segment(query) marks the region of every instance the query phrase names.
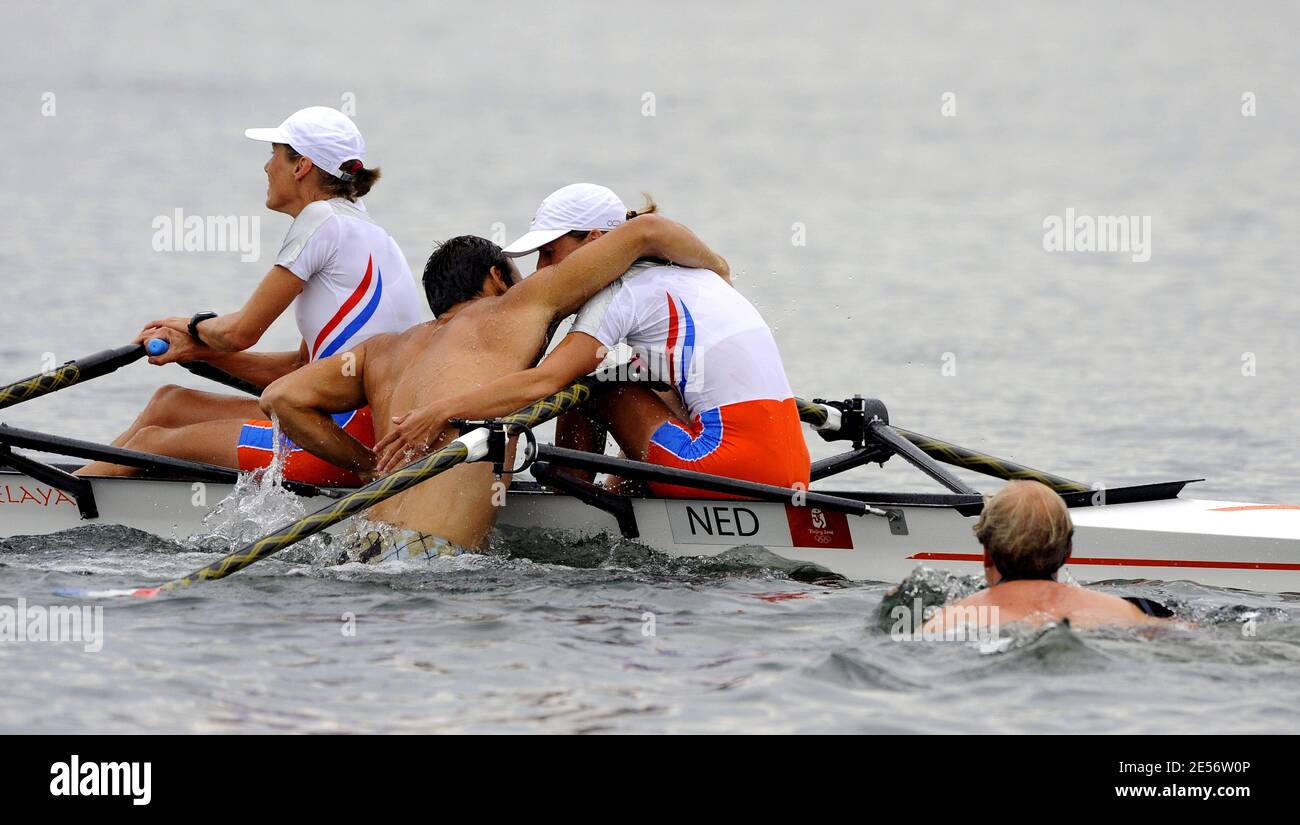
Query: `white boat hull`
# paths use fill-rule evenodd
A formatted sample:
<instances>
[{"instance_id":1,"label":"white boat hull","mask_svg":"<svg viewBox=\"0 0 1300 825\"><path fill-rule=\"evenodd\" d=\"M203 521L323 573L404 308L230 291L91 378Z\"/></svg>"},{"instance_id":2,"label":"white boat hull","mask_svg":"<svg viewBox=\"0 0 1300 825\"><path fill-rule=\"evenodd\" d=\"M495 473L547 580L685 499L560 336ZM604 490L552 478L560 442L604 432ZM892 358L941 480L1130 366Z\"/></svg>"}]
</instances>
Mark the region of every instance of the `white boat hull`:
<instances>
[{"instance_id":1,"label":"white boat hull","mask_svg":"<svg viewBox=\"0 0 1300 825\"><path fill-rule=\"evenodd\" d=\"M788 559L816 564L855 580L899 581L919 564L971 575L981 571L981 554L970 529L976 519L951 505L902 503L896 497L879 505L902 513L902 527L877 516L859 517L767 502L706 500L632 499L638 541L675 556L710 556L739 545L758 544ZM1084 582L1118 579L1191 580L1208 585L1271 592L1300 592L1300 507L1168 498L1160 500L1071 509L1076 529L1074 554L1068 569L1076 580ZM43 535L94 523L121 524L167 538L185 538L200 531L204 515L232 490L229 485L208 483L201 499L189 482L145 479L92 479L99 519L82 519L75 500L18 472L0 472L0 538L22 535ZM579 534L620 533L616 518L571 496L544 492L531 485L512 492L499 520L506 525L568 530ZM310 512L332 500L321 496L304 502Z\"/></svg>"}]
</instances>

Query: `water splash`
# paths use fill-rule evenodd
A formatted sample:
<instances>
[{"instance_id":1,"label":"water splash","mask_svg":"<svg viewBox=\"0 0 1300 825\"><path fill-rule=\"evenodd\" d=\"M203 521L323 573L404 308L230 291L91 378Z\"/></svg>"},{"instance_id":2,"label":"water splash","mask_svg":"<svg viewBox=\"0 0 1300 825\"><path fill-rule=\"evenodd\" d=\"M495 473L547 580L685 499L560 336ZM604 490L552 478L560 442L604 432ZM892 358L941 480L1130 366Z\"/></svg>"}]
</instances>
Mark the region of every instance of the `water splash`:
<instances>
[{"instance_id":1,"label":"water splash","mask_svg":"<svg viewBox=\"0 0 1300 825\"><path fill-rule=\"evenodd\" d=\"M272 416L272 442L275 446L270 465L240 475L231 493L214 507L204 518L200 530L183 542L197 549L223 552L247 544L308 514L306 499L284 488L284 465L293 445L282 432L277 418ZM280 556L287 560L313 561L330 550L331 538L323 533L309 538L283 552Z\"/></svg>"},{"instance_id":2,"label":"water splash","mask_svg":"<svg viewBox=\"0 0 1300 825\"><path fill-rule=\"evenodd\" d=\"M399 567L413 563L417 566L429 560L404 559L379 562L367 558L367 551L377 537L387 540L402 539L409 531L386 522L374 521L367 518L368 511L363 511L344 521L332 547L333 552L326 561L338 565L353 563L368 564L375 566ZM464 553L449 553L439 559L460 556Z\"/></svg>"},{"instance_id":3,"label":"water splash","mask_svg":"<svg viewBox=\"0 0 1300 825\"><path fill-rule=\"evenodd\" d=\"M847 583L843 577L819 565L784 558L758 545L741 545L710 556L673 557L635 540L607 534L578 536L564 529L525 528L498 524L491 536L491 552L513 558L579 569L624 570L647 576L678 577L695 582L733 578L784 578L809 583L834 586Z\"/></svg>"},{"instance_id":4,"label":"water splash","mask_svg":"<svg viewBox=\"0 0 1300 825\"><path fill-rule=\"evenodd\" d=\"M898 586L885 593L877 614L877 627L884 632L890 632L895 623L895 608L905 608L913 623L912 632L918 632L932 609L936 609L947 603L962 599L984 588L986 584L983 575L962 575L918 565ZM919 604L920 611L913 609Z\"/></svg>"}]
</instances>

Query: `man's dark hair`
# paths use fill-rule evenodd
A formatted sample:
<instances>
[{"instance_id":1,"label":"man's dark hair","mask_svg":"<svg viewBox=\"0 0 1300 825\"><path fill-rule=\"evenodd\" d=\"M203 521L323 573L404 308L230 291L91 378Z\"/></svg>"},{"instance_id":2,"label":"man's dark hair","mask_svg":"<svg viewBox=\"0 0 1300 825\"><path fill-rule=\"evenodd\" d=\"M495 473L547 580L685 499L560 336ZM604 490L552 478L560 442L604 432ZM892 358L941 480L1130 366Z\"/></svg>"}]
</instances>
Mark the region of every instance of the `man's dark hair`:
<instances>
[{"instance_id":1,"label":"man's dark hair","mask_svg":"<svg viewBox=\"0 0 1300 825\"><path fill-rule=\"evenodd\" d=\"M423 284L429 306L436 317L454 306L477 296L482 292L485 279L489 278L493 265L498 267L507 285L510 286L510 265L501 248L487 239L469 235L456 237L436 245L424 268Z\"/></svg>"}]
</instances>

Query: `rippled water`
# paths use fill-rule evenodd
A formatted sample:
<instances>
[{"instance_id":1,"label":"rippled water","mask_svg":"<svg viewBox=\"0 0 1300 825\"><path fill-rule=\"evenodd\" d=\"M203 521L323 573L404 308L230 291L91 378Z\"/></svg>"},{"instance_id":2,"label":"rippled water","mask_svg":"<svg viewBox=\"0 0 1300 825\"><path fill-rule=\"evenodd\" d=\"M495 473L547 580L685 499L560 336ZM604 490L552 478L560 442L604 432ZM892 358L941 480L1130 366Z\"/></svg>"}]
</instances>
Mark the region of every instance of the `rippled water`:
<instances>
[{"instance_id":1,"label":"rippled water","mask_svg":"<svg viewBox=\"0 0 1300 825\"><path fill-rule=\"evenodd\" d=\"M986 655L976 643L895 642L880 608L890 584L809 585L762 566L762 552L739 550L736 559L672 560L626 542L590 541L580 545L512 536L498 554L376 566L269 560L234 578L167 598L111 602L105 610L105 649L90 655L74 644L5 644L6 672L18 673L0 710L0 730L53 731L553 731L805 731L838 732L994 731L1276 731L1298 723L1294 681L1300 670L1300 606L1294 598L1218 591L1187 584L1115 584L1107 590L1161 599L1198 625L1191 630L1074 632L1063 627L1015 635L1010 649ZM49 539L0 541L5 589L34 595L63 584L125 585L179 575L212 558L130 530L90 527ZM908 582L918 591L936 590L934 574ZM1245 615L1254 614L1253 637L1242 636ZM355 635L344 635L348 617L355 618Z\"/></svg>"},{"instance_id":2,"label":"rippled water","mask_svg":"<svg viewBox=\"0 0 1300 825\"><path fill-rule=\"evenodd\" d=\"M742 289L774 324L795 389L808 396L862 392L884 398L898 424L1092 482L1207 476L1198 496L1295 503L1299 423L1294 368L1300 337L1295 300L1300 58L1290 37L1300 16L1294 4L984 4L968 14L943 3L668 4L590 8L572 2L503 8L466 3L367 9L372 42L330 49L355 6L322 0L295 17L255 3L155 3L27 5L14 14L0 63L8 207L0 227L0 376L16 376L124 341L151 317L237 307L266 268L288 220L262 210L264 147L242 140L243 127L276 123L296 107L355 99L358 121L385 176L368 203L419 272L432 241L453 235L521 232L543 194L576 178L603 181L631 199L645 189L730 258ZM747 550L726 561L672 562L625 545L510 535L498 553L407 567L332 566L323 548L296 550L226 581L162 600L107 604L105 650L89 655L74 645L0 643L0 666L10 675L0 730L115 731L403 730L1269 731L1296 729L1297 637L1294 599L1171 583L1113 584L1108 589L1169 601L1198 628L1151 634L1049 630L993 655L965 645L893 642L878 621L888 582L830 586L794 581ZM61 536L0 542L0 603L42 599L62 585L120 586L159 581L213 559L213 551L93 526ZM140 366L2 413L4 422L87 438L112 439L161 382L203 386L186 373ZM1042 220L1065 211L1152 216L1153 258L1043 252ZM237 253L155 253L151 221L180 207L189 215L260 215L262 261L242 264ZM855 473L880 488L932 489L900 462ZM277 323L264 343L270 350L296 347L291 323ZM943 93L956 94L957 118L939 116ZM1257 96L1257 117L1241 117L1244 92ZM45 94L58 101L55 117L41 116Z\"/></svg>"}]
</instances>

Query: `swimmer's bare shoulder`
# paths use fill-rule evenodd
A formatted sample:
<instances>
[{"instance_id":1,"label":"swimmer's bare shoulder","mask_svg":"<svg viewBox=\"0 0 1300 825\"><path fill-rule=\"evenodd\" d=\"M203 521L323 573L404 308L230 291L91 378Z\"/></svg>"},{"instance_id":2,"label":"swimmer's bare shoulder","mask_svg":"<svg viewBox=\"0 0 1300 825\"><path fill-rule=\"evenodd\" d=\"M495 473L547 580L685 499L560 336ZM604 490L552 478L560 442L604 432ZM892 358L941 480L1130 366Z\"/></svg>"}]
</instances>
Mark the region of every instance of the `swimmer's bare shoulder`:
<instances>
[{"instance_id":1,"label":"swimmer's bare shoulder","mask_svg":"<svg viewBox=\"0 0 1300 825\"><path fill-rule=\"evenodd\" d=\"M1117 596L1090 590L1082 587L1072 586L1073 590L1067 604L1063 606L1065 617L1069 618L1072 624L1081 627L1156 625L1167 625L1171 624L1168 620L1150 616L1129 601Z\"/></svg>"},{"instance_id":2,"label":"swimmer's bare shoulder","mask_svg":"<svg viewBox=\"0 0 1300 825\"><path fill-rule=\"evenodd\" d=\"M923 631L929 633L939 633L964 625L970 618L969 608L998 608L997 621L1003 624L1021 623L1035 625L1068 617L1072 625L1083 628L1108 626L1121 627L1147 625L1170 626L1176 623L1148 615L1127 600L1074 585L1060 584L1050 600L1035 599L997 598L990 587L950 605L946 605L926 622Z\"/></svg>"},{"instance_id":3,"label":"swimmer's bare shoulder","mask_svg":"<svg viewBox=\"0 0 1300 825\"><path fill-rule=\"evenodd\" d=\"M951 604L945 604L924 623L922 630L923 634L937 634L969 626L971 619L980 620L979 608L998 607L997 601L990 598L988 590L983 590ZM982 616L987 619L997 615L986 612Z\"/></svg>"}]
</instances>

